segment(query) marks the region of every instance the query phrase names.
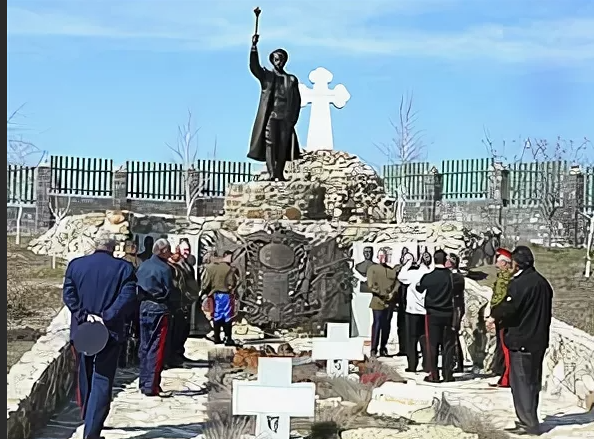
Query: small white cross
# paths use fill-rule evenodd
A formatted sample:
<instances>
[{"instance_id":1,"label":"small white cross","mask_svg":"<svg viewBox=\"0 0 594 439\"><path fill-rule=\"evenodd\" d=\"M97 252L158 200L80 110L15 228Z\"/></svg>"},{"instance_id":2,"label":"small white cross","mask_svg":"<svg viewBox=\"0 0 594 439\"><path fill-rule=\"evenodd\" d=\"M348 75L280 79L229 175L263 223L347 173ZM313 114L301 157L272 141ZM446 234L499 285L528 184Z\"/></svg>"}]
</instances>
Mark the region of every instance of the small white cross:
<instances>
[{"instance_id":1,"label":"small white cross","mask_svg":"<svg viewBox=\"0 0 594 439\"><path fill-rule=\"evenodd\" d=\"M344 85L338 84L332 90L327 86L333 79L333 74L323 67L319 67L310 73L309 79L313 86L312 90L304 84L300 83L299 88L301 96L301 106L303 107L311 103L311 107L310 120L308 130L306 150L310 151L321 150L334 150L333 141L332 125L330 109L330 104L339 109L343 108L351 97Z\"/></svg>"},{"instance_id":2,"label":"small white cross","mask_svg":"<svg viewBox=\"0 0 594 439\"><path fill-rule=\"evenodd\" d=\"M290 417L313 417L315 413L315 383L292 383L292 358L259 358L258 367L258 381L233 380L232 415L255 415L257 419L255 436L260 439L290 439Z\"/></svg>"},{"instance_id":3,"label":"small white cross","mask_svg":"<svg viewBox=\"0 0 594 439\"><path fill-rule=\"evenodd\" d=\"M312 360L327 360L327 375L335 377L348 375L348 364L349 360L364 360L364 355L363 350L364 340L360 338L350 338L350 325L347 323L327 323L327 334L326 338L314 338L312 345Z\"/></svg>"}]
</instances>

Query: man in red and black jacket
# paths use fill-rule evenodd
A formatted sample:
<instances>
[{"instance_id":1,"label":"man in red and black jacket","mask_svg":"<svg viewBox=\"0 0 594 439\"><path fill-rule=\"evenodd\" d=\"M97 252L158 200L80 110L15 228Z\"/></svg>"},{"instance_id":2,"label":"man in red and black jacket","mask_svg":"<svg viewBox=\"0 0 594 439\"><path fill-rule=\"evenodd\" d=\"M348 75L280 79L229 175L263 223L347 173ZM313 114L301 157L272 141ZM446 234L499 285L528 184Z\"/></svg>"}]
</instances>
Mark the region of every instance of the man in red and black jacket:
<instances>
[{"instance_id":1,"label":"man in red and black jacket","mask_svg":"<svg viewBox=\"0 0 594 439\"><path fill-rule=\"evenodd\" d=\"M519 421L511 431L518 434L539 434L539 420L537 412L541 387L544 356L549 344L549 334L552 317L553 290L550 284L534 267L534 257L532 252L527 246L518 246L512 253L512 269L515 273L507 289L507 295L501 304L491 309L491 316L500 323L504 329L504 342L509 350L510 360L510 383L516 414Z\"/></svg>"}]
</instances>

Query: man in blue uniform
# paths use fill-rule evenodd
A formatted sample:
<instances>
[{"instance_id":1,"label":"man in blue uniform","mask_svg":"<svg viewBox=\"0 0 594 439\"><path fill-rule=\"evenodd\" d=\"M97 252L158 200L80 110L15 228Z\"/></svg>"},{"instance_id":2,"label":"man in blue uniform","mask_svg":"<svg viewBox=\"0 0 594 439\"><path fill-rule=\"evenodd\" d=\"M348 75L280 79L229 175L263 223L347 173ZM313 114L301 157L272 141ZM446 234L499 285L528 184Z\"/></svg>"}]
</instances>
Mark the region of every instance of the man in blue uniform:
<instances>
[{"instance_id":1,"label":"man in blue uniform","mask_svg":"<svg viewBox=\"0 0 594 439\"><path fill-rule=\"evenodd\" d=\"M173 283L173 274L167 261L171 254L171 245L166 239L159 239L153 244L152 256L140 265L137 272L138 293L141 301L140 308L140 340L139 355L140 363L139 386L142 393L147 396L169 397L172 393L162 391L160 385L162 372L165 364L167 335L171 313L169 305L181 298L176 297L176 290Z\"/></svg>"},{"instance_id":2,"label":"man in blue uniform","mask_svg":"<svg viewBox=\"0 0 594 439\"><path fill-rule=\"evenodd\" d=\"M105 420L109 413L112 396L112 389L118 362L120 347L125 338L125 327L127 319L134 310L136 299L136 285L133 266L129 262L113 257L116 244L110 237L103 235L96 239L96 250L93 254L72 260L67 267L63 289L63 301L71 312L71 340L73 340L79 326L83 323L89 321L103 322L109 331L109 339L104 349L95 355L89 356L78 352L78 395L84 422L84 439L100 439Z\"/></svg>"}]
</instances>

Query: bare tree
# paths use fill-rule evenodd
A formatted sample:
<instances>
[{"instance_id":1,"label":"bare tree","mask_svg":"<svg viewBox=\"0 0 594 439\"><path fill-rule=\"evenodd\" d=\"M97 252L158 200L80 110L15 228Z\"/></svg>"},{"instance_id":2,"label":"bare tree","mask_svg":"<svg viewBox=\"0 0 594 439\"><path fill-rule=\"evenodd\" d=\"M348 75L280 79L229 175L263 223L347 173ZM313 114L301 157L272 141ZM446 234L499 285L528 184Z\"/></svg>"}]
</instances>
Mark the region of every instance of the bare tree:
<instances>
[{"instance_id":1,"label":"bare tree","mask_svg":"<svg viewBox=\"0 0 594 439\"><path fill-rule=\"evenodd\" d=\"M24 139L23 133L27 130L26 125L17 121L25 116L22 111L25 105L24 103L11 113L7 118L7 163L11 165L24 166L32 164L37 164L43 158L44 152L37 147L34 143ZM31 163L32 157L42 155L35 163Z\"/></svg>"},{"instance_id":2,"label":"bare tree","mask_svg":"<svg viewBox=\"0 0 594 439\"><path fill-rule=\"evenodd\" d=\"M37 155L41 155L39 162L43 159L44 154L34 143L24 139L23 133L26 129L25 125L18 122L18 119L24 117L22 110L25 104L23 104L7 116L7 165L11 166L24 167L30 164L32 158ZM17 208L16 229L15 243L20 246L21 230L21 225L23 213L23 206L28 200L22 198L25 193L24 187L33 183L33 181L18 181L17 187L11 186L11 182L7 182L7 197L15 203ZM28 179L30 174L25 174Z\"/></svg>"},{"instance_id":3,"label":"bare tree","mask_svg":"<svg viewBox=\"0 0 594 439\"><path fill-rule=\"evenodd\" d=\"M528 195L534 202L541 217L545 222L548 232L548 246L552 245L553 240L557 235L559 229L558 225L560 221L573 221L578 214L568 201L571 196L576 196L572 192L564 164L568 163L572 168L571 173L575 169L581 173L580 167L584 162L585 157L584 153L589 149L591 144L586 137L580 143L558 137L553 144L545 139L527 138L524 143L517 161L522 162L527 158L535 163L532 172L524 172L524 179L531 178L535 182Z\"/></svg>"},{"instance_id":4,"label":"bare tree","mask_svg":"<svg viewBox=\"0 0 594 439\"><path fill-rule=\"evenodd\" d=\"M195 164L198 157L199 148L198 141L198 133L201 128L193 128L192 114L188 109L188 118L186 124L178 126L178 132L176 144L174 145L167 144L168 148L172 150L182 165L183 179L186 207L186 217L190 219L193 206L198 198L202 196L209 180L204 175L196 173ZM215 144L213 150L216 155L217 142L215 138Z\"/></svg>"},{"instance_id":5,"label":"bare tree","mask_svg":"<svg viewBox=\"0 0 594 439\"><path fill-rule=\"evenodd\" d=\"M568 164L573 168L578 169L587 165L589 160L594 159L594 150L590 141L586 137L579 142L563 139L559 136L553 143L545 139L531 138L519 138L508 143L503 141L499 148L495 145L487 129L484 129L484 137L482 141L487 151L494 162L494 167L505 168L505 162L518 171L514 181L514 186L511 190L510 198L526 200L527 204L522 206L524 211L529 210L540 216L546 225L548 237L547 244L551 246L554 238L558 235L558 224L562 221L572 221L579 212L573 211L568 203L571 192L566 166ZM506 149L509 145L516 153L511 159L506 156ZM501 226L501 204L497 226L503 230ZM508 238L510 233L506 230L503 234ZM516 229L521 221L515 221ZM496 195L490 194L491 198ZM514 236L518 235L517 230Z\"/></svg>"},{"instance_id":6,"label":"bare tree","mask_svg":"<svg viewBox=\"0 0 594 439\"><path fill-rule=\"evenodd\" d=\"M400 181L397 190L397 203L395 203L395 213L397 224L404 220L404 210L408 191L404 182L404 175L400 175L403 165L422 160L426 151L425 136L425 132L417 127L419 113L413 108L414 98L413 93L407 93L406 95L402 95L400 101L397 121L390 119L390 123L393 129L394 136L389 143L376 143L375 146L386 158L390 165L398 165L399 173L398 177Z\"/></svg>"},{"instance_id":7,"label":"bare tree","mask_svg":"<svg viewBox=\"0 0 594 439\"><path fill-rule=\"evenodd\" d=\"M376 148L387 158L389 163L394 164L403 164L421 160L426 152L426 145L424 140L425 132L417 128L419 113L413 109L414 97L412 93L401 96L397 121L390 119L390 124L394 131L394 135L390 142L386 143L379 143L375 144Z\"/></svg>"}]
</instances>

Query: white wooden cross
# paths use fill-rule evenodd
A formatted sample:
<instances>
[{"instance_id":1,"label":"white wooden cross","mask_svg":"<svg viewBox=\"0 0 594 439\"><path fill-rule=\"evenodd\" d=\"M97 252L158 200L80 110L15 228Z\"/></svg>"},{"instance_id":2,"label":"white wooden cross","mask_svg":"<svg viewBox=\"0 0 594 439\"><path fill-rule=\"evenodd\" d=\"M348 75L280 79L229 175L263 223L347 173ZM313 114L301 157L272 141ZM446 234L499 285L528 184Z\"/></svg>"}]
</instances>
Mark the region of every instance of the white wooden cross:
<instances>
[{"instance_id":1,"label":"white wooden cross","mask_svg":"<svg viewBox=\"0 0 594 439\"><path fill-rule=\"evenodd\" d=\"M301 96L301 106L303 107L311 103L311 107L310 120L308 130L306 150L310 151L321 150L333 150L333 138L330 108L330 103L339 109L344 107L351 96L343 84L338 84L332 90L327 86L333 79L333 74L323 67L319 67L310 73L309 79L313 86L312 90L304 84L300 83L299 88Z\"/></svg>"},{"instance_id":2,"label":"white wooden cross","mask_svg":"<svg viewBox=\"0 0 594 439\"><path fill-rule=\"evenodd\" d=\"M313 417L315 413L315 383L292 383L292 358L259 358L258 367L258 381L233 380L232 415L255 415L257 419L255 436L259 439L290 439L290 417Z\"/></svg>"},{"instance_id":3,"label":"white wooden cross","mask_svg":"<svg viewBox=\"0 0 594 439\"><path fill-rule=\"evenodd\" d=\"M364 341L362 338L350 338L350 325L347 323L327 323L327 334L326 338L313 338L312 349L312 360L327 360L327 374L333 377L344 376L348 376L348 364L349 360L364 360L364 355L363 351Z\"/></svg>"}]
</instances>

